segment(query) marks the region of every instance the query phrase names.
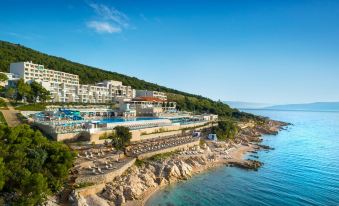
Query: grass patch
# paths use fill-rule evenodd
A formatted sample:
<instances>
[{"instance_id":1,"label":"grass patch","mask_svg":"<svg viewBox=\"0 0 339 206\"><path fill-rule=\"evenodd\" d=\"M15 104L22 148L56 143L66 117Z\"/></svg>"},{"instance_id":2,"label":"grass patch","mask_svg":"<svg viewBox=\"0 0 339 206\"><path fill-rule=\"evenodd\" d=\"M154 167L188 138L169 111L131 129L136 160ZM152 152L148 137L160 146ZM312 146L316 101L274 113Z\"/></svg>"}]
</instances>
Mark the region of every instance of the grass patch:
<instances>
[{"instance_id":1,"label":"grass patch","mask_svg":"<svg viewBox=\"0 0 339 206\"><path fill-rule=\"evenodd\" d=\"M0 109L8 109L7 106L6 102L2 99L0 97Z\"/></svg>"},{"instance_id":2,"label":"grass patch","mask_svg":"<svg viewBox=\"0 0 339 206\"><path fill-rule=\"evenodd\" d=\"M25 105L20 105L16 107L17 110L26 111L42 111L46 109L46 105L44 104L27 104Z\"/></svg>"},{"instance_id":3,"label":"grass patch","mask_svg":"<svg viewBox=\"0 0 339 206\"><path fill-rule=\"evenodd\" d=\"M166 159L176 154L178 154L179 151L172 151L174 152L169 152L155 155L149 158L149 160L154 161L161 161Z\"/></svg>"},{"instance_id":4,"label":"grass patch","mask_svg":"<svg viewBox=\"0 0 339 206\"><path fill-rule=\"evenodd\" d=\"M137 167L142 167L145 163L146 162L142 160L136 159L135 164Z\"/></svg>"},{"instance_id":5,"label":"grass patch","mask_svg":"<svg viewBox=\"0 0 339 206\"><path fill-rule=\"evenodd\" d=\"M2 112L0 112L0 124L8 125L7 124L7 123L4 117Z\"/></svg>"}]
</instances>

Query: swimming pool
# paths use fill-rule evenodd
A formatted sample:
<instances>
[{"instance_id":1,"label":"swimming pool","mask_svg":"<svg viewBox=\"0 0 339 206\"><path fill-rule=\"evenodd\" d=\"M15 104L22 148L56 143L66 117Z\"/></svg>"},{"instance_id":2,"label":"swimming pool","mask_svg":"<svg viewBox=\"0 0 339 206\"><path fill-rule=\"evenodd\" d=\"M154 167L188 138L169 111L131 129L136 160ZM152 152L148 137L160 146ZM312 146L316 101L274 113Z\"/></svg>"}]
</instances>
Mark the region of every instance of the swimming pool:
<instances>
[{"instance_id":1,"label":"swimming pool","mask_svg":"<svg viewBox=\"0 0 339 206\"><path fill-rule=\"evenodd\" d=\"M145 117L129 118L122 118L116 117L118 118L107 118L99 120L97 120L101 123L117 123L122 122L139 121L156 120L163 119L161 118L149 117Z\"/></svg>"}]
</instances>

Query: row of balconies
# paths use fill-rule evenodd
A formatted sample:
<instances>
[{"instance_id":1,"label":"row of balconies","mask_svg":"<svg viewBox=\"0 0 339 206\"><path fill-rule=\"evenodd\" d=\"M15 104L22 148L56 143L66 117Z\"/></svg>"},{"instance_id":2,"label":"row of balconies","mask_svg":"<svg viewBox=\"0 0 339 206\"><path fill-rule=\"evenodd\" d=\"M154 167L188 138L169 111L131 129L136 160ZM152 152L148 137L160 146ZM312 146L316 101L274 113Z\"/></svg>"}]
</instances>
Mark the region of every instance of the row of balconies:
<instances>
[{"instance_id":1,"label":"row of balconies","mask_svg":"<svg viewBox=\"0 0 339 206\"><path fill-rule=\"evenodd\" d=\"M79 79L78 75L76 75L69 73L52 70L46 69L45 70L42 66L42 69L37 69L38 67L38 65L34 65L33 69L26 65L24 66L26 66L24 70L26 71L24 72L41 73L45 75L51 75L49 76L57 75L59 77L63 77L71 79Z\"/></svg>"}]
</instances>

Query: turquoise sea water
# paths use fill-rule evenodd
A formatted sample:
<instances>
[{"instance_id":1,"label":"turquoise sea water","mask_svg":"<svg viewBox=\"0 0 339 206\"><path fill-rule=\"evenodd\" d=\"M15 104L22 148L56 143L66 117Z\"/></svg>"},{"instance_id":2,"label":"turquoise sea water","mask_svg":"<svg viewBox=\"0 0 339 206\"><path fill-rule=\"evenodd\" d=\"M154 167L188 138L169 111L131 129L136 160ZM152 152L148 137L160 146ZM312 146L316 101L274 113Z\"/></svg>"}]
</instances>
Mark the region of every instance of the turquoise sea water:
<instances>
[{"instance_id":1,"label":"turquoise sea water","mask_svg":"<svg viewBox=\"0 0 339 206\"><path fill-rule=\"evenodd\" d=\"M169 186L152 196L147 203L148 206L163 205L215 205L215 206L226 205L339 205L339 112L304 112L251 110L247 112L263 115L278 120L286 121L295 124L286 130L282 131L276 136L265 136L263 143L276 149L268 152L262 151L258 152L259 160L265 163L257 172L244 170L230 167L221 167L198 175L187 181L179 183L175 185Z\"/></svg>"}]
</instances>

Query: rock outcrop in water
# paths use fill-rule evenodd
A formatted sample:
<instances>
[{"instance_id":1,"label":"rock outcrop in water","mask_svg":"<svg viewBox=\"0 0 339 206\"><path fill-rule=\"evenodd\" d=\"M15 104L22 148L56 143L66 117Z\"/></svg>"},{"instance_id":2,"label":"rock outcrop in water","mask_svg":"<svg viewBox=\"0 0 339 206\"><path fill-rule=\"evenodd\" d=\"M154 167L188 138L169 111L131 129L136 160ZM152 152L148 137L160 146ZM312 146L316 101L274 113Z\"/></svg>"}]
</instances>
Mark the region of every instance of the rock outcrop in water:
<instances>
[{"instance_id":1,"label":"rock outcrop in water","mask_svg":"<svg viewBox=\"0 0 339 206\"><path fill-rule=\"evenodd\" d=\"M230 162L230 166L236 166L240 168L254 170L258 170L258 168L260 168L263 164L262 162L255 160L246 160L242 161Z\"/></svg>"},{"instance_id":2,"label":"rock outcrop in water","mask_svg":"<svg viewBox=\"0 0 339 206\"><path fill-rule=\"evenodd\" d=\"M153 188L175 182L179 180L183 180L187 179L192 176L193 171L193 167L206 163L204 158L190 158L185 161L172 159L167 161L159 162L161 161L150 162L139 167L135 166L131 167L125 176L118 177L114 181L107 185L101 194L101 196L112 203L116 205L120 205L127 201L141 199L144 193L151 188Z\"/></svg>"}]
</instances>

